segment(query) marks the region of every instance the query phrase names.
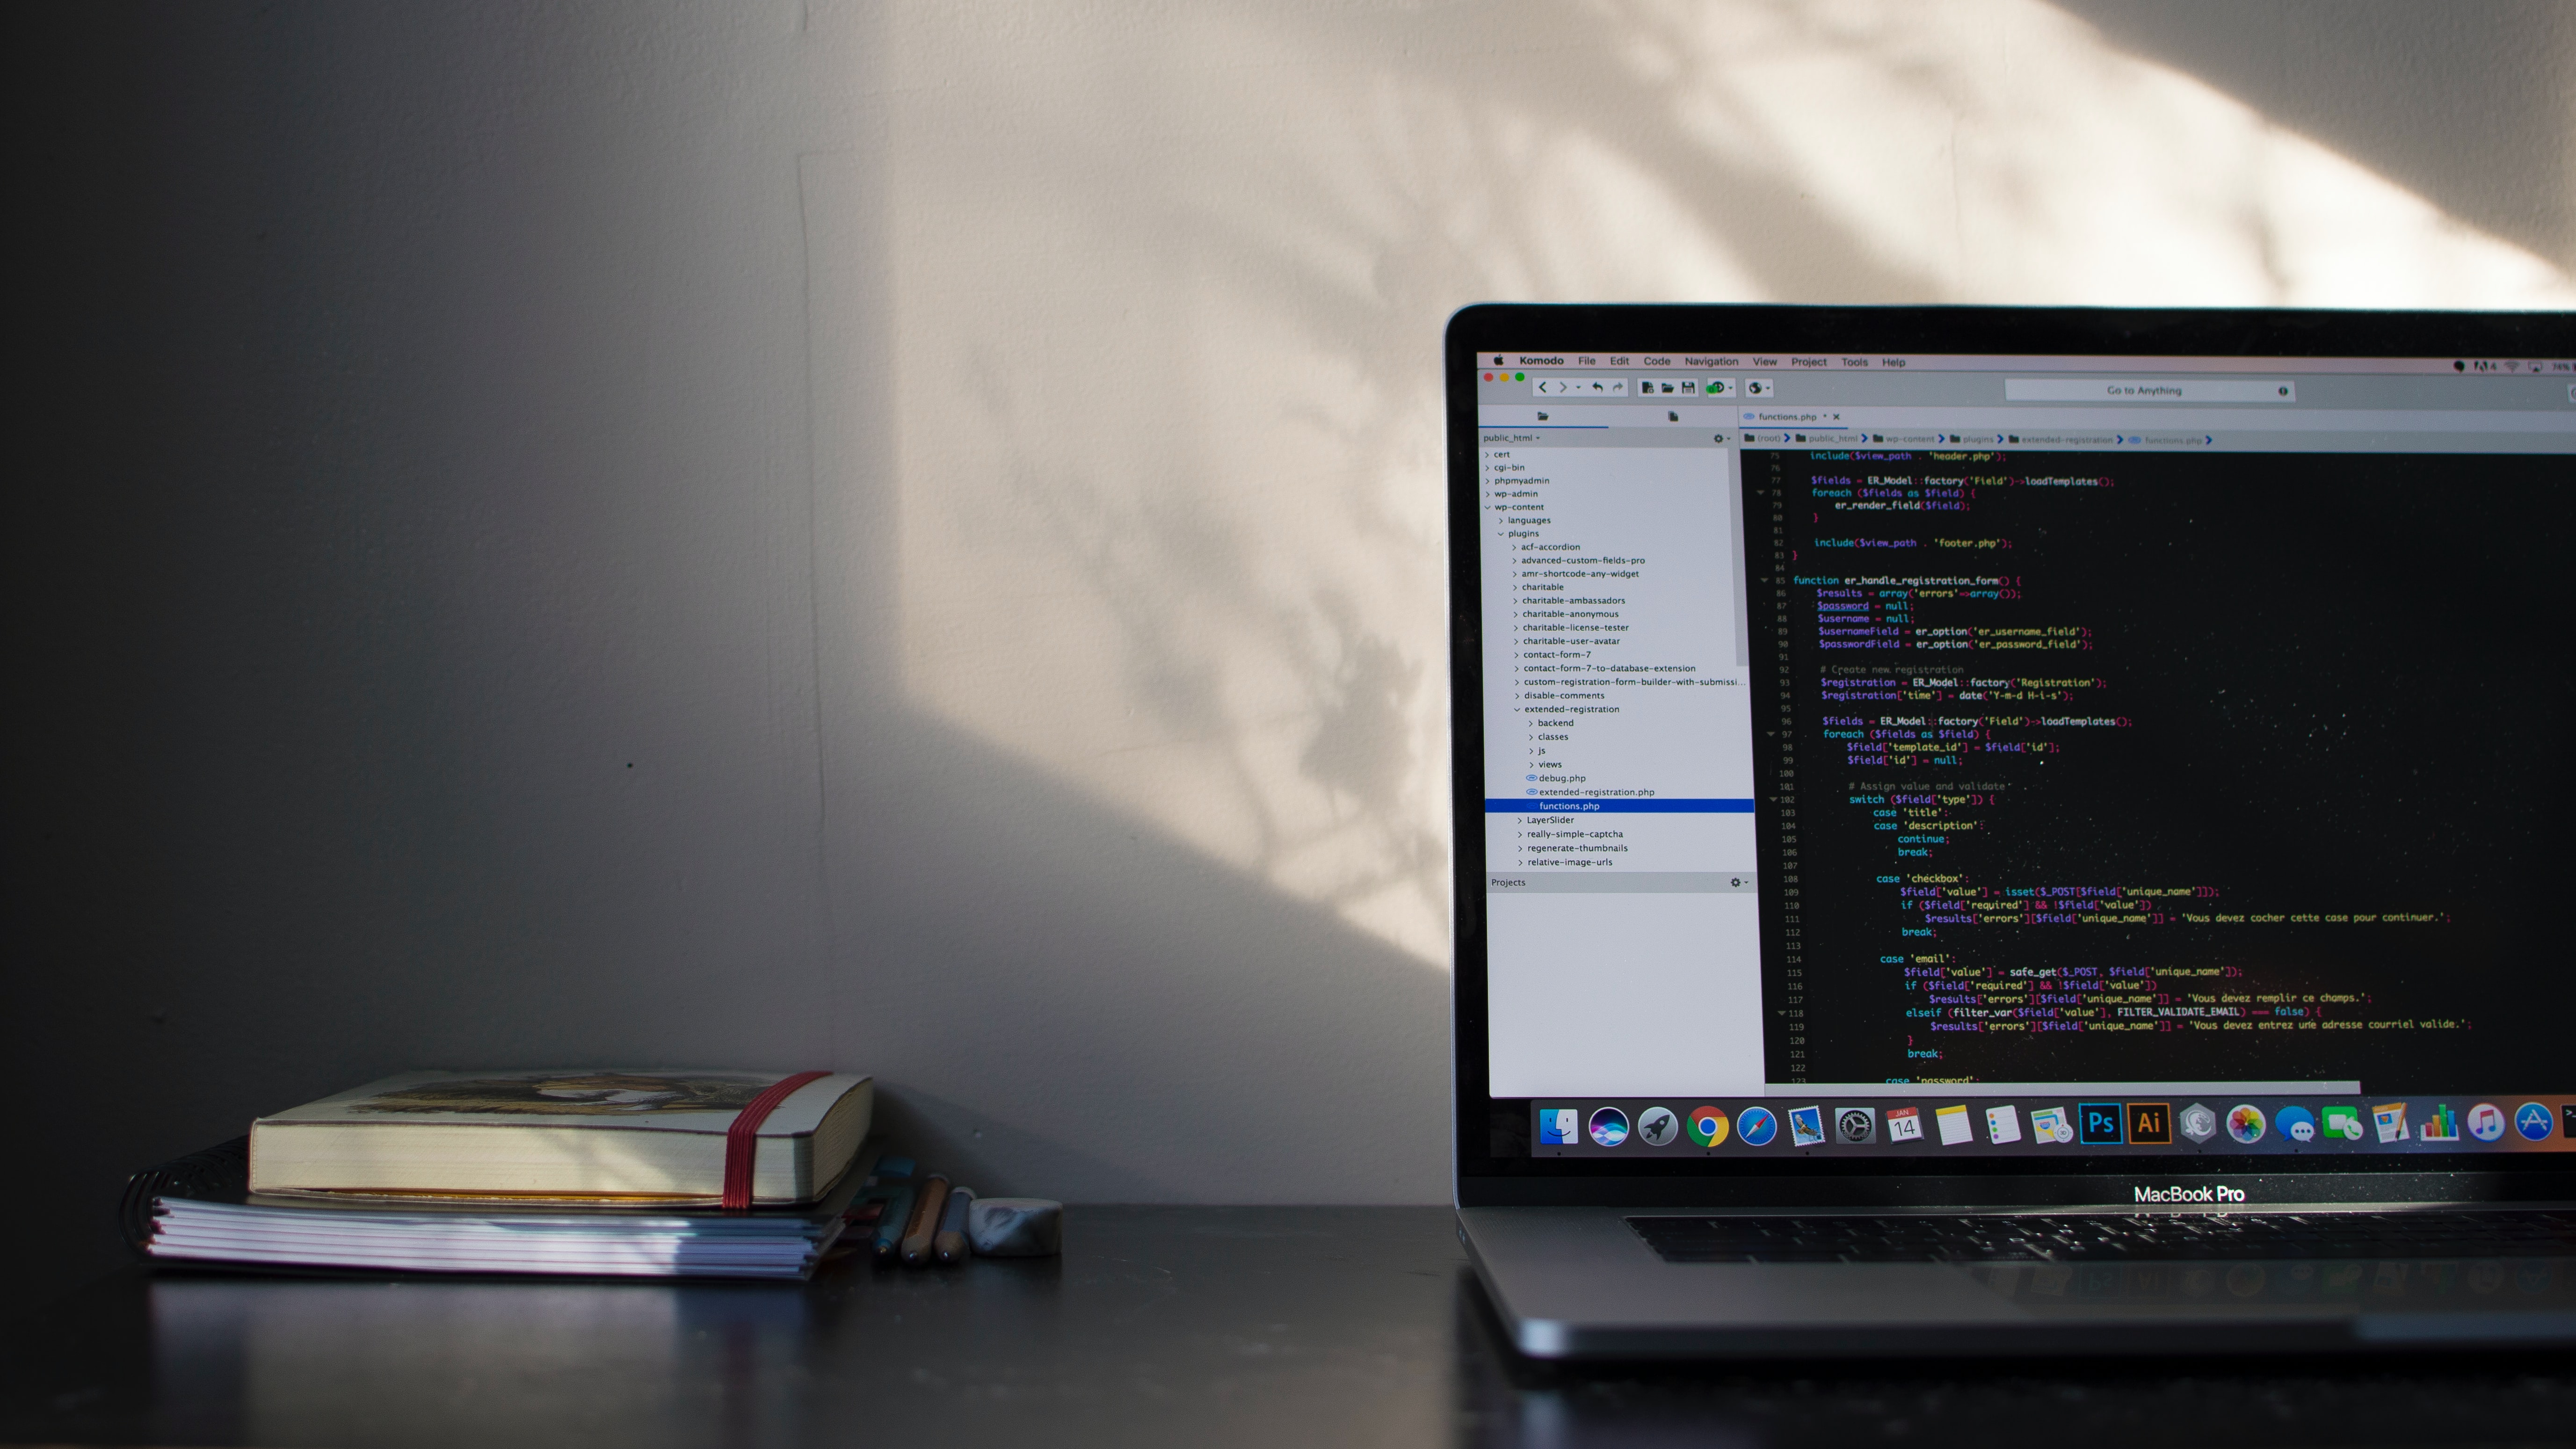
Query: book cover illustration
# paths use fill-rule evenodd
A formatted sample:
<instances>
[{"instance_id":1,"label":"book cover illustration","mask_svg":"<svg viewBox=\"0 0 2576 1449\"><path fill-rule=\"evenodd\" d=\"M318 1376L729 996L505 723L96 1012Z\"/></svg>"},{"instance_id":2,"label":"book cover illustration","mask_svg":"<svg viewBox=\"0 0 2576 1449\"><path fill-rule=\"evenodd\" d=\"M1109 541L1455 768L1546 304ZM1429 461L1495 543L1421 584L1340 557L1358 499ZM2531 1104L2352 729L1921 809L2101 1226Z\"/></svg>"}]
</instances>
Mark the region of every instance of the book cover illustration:
<instances>
[{"instance_id":1,"label":"book cover illustration","mask_svg":"<svg viewBox=\"0 0 2576 1449\"><path fill-rule=\"evenodd\" d=\"M683 1069L554 1070L413 1072L381 1080L261 1119L261 1125L316 1124L406 1126L435 1124L456 1127L587 1127L723 1133L740 1110L786 1073ZM793 1094L761 1126L764 1137L810 1133L840 1097L866 1079L856 1074L835 1074Z\"/></svg>"},{"instance_id":2,"label":"book cover illustration","mask_svg":"<svg viewBox=\"0 0 2576 1449\"><path fill-rule=\"evenodd\" d=\"M666 1112L735 1112L747 1105L776 1078L743 1074L590 1072L487 1076L444 1079L387 1091L371 1098L342 1103L347 1111L365 1113L432 1113L485 1115L625 1115Z\"/></svg>"}]
</instances>

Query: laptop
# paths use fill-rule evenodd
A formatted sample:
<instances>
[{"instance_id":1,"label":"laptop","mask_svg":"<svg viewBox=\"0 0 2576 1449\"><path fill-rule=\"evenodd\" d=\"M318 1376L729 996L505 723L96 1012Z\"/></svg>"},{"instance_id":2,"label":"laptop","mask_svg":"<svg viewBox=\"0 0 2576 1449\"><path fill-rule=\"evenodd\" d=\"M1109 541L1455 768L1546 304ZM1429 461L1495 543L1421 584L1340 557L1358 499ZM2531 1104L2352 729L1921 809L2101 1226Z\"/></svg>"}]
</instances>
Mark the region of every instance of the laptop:
<instances>
[{"instance_id":1,"label":"laptop","mask_svg":"<svg viewBox=\"0 0 2576 1449\"><path fill-rule=\"evenodd\" d=\"M1446 332L1456 868L1456 1206L1473 1265L1517 1348L1538 1358L2428 1350L2576 1344L2576 324L2569 315L1490 304L1459 311Z\"/></svg>"}]
</instances>

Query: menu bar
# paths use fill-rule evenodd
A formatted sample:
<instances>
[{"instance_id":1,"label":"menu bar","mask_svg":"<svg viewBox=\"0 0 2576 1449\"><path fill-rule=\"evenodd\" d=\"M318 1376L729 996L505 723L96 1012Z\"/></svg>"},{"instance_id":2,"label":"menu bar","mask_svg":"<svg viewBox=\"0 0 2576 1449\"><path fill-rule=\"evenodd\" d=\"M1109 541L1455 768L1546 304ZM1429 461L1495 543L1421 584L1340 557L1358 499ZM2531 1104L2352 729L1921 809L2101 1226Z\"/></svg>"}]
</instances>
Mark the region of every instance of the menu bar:
<instances>
[{"instance_id":1,"label":"menu bar","mask_svg":"<svg viewBox=\"0 0 2576 1449\"><path fill-rule=\"evenodd\" d=\"M2444 374L2510 377L2576 377L2576 358L2491 358L2181 357L2102 355L2047 356L1729 351L1666 353L1612 351L1556 353L1494 352L1477 356L1485 381L1526 381L1498 374L1561 369L1636 369L1647 370L1772 369L1782 372L2043 371L2121 371L2156 373Z\"/></svg>"}]
</instances>

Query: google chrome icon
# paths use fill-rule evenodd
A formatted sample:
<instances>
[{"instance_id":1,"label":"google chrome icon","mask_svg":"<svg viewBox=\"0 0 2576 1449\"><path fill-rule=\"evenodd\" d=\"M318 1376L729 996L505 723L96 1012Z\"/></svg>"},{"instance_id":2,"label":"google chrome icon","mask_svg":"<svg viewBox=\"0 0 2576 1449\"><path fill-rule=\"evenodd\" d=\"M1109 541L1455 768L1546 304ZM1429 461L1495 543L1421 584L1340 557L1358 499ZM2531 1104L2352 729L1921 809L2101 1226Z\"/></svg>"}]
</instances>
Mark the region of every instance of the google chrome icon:
<instances>
[{"instance_id":1,"label":"google chrome icon","mask_svg":"<svg viewBox=\"0 0 2576 1449\"><path fill-rule=\"evenodd\" d=\"M1687 1121L1687 1129L1691 1139L1697 1146L1708 1147L1720 1144L1727 1140L1730 1128L1729 1119L1723 1111L1712 1106L1702 1106L1691 1109Z\"/></svg>"}]
</instances>

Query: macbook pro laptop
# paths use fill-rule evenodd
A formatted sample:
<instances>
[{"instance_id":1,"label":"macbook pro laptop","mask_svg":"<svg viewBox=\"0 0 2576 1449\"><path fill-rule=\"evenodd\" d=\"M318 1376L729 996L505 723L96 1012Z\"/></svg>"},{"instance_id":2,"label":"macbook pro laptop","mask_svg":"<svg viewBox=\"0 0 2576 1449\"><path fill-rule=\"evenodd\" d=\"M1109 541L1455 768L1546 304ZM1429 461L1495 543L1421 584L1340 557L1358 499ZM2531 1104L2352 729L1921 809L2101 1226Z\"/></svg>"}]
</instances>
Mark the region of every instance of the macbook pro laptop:
<instances>
[{"instance_id":1,"label":"macbook pro laptop","mask_svg":"<svg viewBox=\"0 0 2576 1449\"><path fill-rule=\"evenodd\" d=\"M1460 311L1447 330L1456 880L1456 1201L1473 1264L1518 1348L1537 1357L2424 1349L2576 1343L2576 385L2576 325L2568 315L1496 305Z\"/></svg>"}]
</instances>

